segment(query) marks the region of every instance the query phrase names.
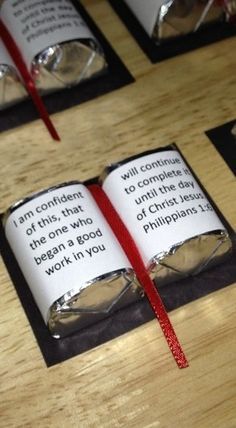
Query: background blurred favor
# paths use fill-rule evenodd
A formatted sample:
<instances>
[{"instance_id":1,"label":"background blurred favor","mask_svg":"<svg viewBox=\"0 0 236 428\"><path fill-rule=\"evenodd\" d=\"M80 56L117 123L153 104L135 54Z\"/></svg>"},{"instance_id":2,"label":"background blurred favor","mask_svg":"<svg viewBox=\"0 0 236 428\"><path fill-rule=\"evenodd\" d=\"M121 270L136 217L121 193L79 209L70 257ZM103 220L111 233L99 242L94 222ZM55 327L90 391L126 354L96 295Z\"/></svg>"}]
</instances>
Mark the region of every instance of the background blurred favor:
<instances>
[{"instance_id":1,"label":"background blurred favor","mask_svg":"<svg viewBox=\"0 0 236 428\"><path fill-rule=\"evenodd\" d=\"M33 76L37 87L41 94L47 93L75 85L104 71L106 67L106 62L101 47L73 5L69 0L54 0L48 1L24 0L18 1L8 0L1 3L1 19L21 50L22 57ZM17 72L12 68L13 62L8 57L1 59L5 72L1 82L1 89L6 86L5 80L8 76L7 85L12 87L7 90L11 95L1 95L1 109L16 102L25 97L25 91L20 87L19 80L16 76Z\"/></svg>"},{"instance_id":2,"label":"background blurred favor","mask_svg":"<svg viewBox=\"0 0 236 428\"><path fill-rule=\"evenodd\" d=\"M230 1L198 0L125 0L125 1L146 31L148 35L158 41L161 41L170 38L179 36L197 31L202 26L225 19L226 4L230 5L231 12L227 13L232 13L234 1Z\"/></svg>"}]
</instances>

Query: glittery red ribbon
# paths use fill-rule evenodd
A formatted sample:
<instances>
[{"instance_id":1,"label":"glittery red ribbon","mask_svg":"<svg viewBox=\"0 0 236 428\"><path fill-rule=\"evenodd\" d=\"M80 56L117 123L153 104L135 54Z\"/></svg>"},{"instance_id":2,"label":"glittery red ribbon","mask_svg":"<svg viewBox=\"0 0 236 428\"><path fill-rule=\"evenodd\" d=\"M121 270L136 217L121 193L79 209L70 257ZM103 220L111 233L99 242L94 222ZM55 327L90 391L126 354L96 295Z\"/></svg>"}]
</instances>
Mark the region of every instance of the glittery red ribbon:
<instances>
[{"instance_id":1,"label":"glittery red ribbon","mask_svg":"<svg viewBox=\"0 0 236 428\"><path fill-rule=\"evenodd\" d=\"M33 101L38 111L41 118L45 124L49 132L54 140L60 141L60 138L53 124L50 119L49 115L37 90L33 78L28 70L20 51L15 41L2 21L0 19L0 35L7 49L19 72Z\"/></svg>"},{"instance_id":2,"label":"glittery red ribbon","mask_svg":"<svg viewBox=\"0 0 236 428\"><path fill-rule=\"evenodd\" d=\"M182 349L159 294L155 286L148 273L138 249L132 237L105 193L99 185L89 185L88 188L95 200L119 241L133 267L139 281L143 287L158 321L161 327L169 347L179 368L183 368L188 367L188 362Z\"/></svg>"}]
</instances>

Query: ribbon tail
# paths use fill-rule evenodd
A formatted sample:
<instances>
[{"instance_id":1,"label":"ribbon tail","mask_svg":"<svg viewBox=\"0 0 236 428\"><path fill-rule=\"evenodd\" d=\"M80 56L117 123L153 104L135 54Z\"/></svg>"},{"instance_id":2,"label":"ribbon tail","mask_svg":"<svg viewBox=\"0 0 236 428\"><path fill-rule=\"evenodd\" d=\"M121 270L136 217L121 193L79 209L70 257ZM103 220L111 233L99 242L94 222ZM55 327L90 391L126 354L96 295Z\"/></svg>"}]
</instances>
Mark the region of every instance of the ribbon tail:
<instances>
[{"instance_id":1,"label":"ribbon tail","mask_svg":"<svg viewBox=\"0 0 236 428\"><path fill-rule=\"evenodd\" d=\"M22 78L25 84L27 90L32 99L37 110L40 116L48 130L50 134L54 140L60 141L60 138L51 120L43 102L38 92L33 79L29 71L28 70L20 51L15 41L2 21L0 19L0 35L4 43Z\"/></svg>"},{"instance_id":2,"label":"ribbon tail","mask_svg":"<svg viewBox=\"0 0 236 428\"><path fill-rule=\"evenodd\" d=\"M151 306L159 323L166 340L166 341L179 368L185 368L189 366L187 359L184 353L174 329L173 325L172 325L163 303L161 298L153 282L147 273L148 276L145 279L142 274L142 276L136 275L143 286Z\"/></svg>"},{"instance_id":3,"label":"ribbon tail","mask_svg":"<svg viewBox=\"0 0 236 428\"><path fill-rule=\"evenodd\" d=\"M162 330L174 358L179 368L185 368L189 365L167 313L160 296L145 266L142 258L134 240L109 199L101 187L97 185L89 185L88 188L93 197L112 229L118 240L125 252L133 268L140 283L143 287L148 299Z\"/></svg>"},{"instance_id":4,"label":"ribbon tail","mask_svg":"<svg viewBox=\"0 0 236 428\"><path fill-rule=\"evenodd\" d=\"M38 93L38 92L34 84L29 83L27 86L28 90L35 105L38 111L40 116L48 130L53 139L57 141L61 141L59 135L56 130L56 129L53 124L48 113L42 100Z\"/></svg>"}]
</instances>

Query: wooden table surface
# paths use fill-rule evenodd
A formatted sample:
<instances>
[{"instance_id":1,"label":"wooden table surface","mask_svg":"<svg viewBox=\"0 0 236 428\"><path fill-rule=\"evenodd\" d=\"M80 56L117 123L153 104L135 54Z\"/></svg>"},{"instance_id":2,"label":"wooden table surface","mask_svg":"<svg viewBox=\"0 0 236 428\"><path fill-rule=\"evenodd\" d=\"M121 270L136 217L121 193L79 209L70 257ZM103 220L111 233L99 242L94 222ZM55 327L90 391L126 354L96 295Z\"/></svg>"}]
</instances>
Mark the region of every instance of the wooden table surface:
<instances>
[{"instance_id":1,"label":"wooden table surface","mask_svg":"<svg viewBox=\"0 0 236 428\"><path fill-rule=\"evenodd\" d=\"M5 428L16 427L129 427L236 428L236 368L235 364L236 344L235 337L236 315L235 307L236 285L232 285L169 313L189 360L190 368L182 370L177 369L155 320L116 339L55 366L47 368L3 262L0 259L0 281L1 287L0 310L0 426ZM235 201L236 195L235 177L205 135L204 131L236 118L236 38L231 38L155 65L151 64L105 0L84 0L83 3L111 43L135 78L136 82L116 91L53 116L53 120L62 138L61 144L52 141L40 120L1 134L0 143L0 211L5 210L9 204L27 194L45 187L72 179L84 180L98 174L105 164L145 150L176 142L212 197L234 229L236 225Z\"/></svg>"}]
</instances>

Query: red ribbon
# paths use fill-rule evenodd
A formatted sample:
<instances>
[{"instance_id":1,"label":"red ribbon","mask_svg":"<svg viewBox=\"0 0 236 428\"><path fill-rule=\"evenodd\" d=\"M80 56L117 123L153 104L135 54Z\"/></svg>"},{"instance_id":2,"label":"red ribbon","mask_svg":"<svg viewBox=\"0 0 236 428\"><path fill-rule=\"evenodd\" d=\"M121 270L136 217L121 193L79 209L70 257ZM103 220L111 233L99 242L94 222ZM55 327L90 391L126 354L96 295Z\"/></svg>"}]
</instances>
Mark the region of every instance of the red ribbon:
<instances>
[{"instance_id":1,"label":"red ribbon","mask_svg":"<svg viewBox=\"0 0 236 428\"><path fill-rule=\"evenodd\" d=\"M126 254L130 262L133 267L139 281L143 287L156 317L159 322L169 347L179 368L184 368L188 367L188 362L182 349L159 294L155 286L148 273L138 249L131 235L103 190L99 185L89 185L88 188L107 221L110 225Z\"/></svg>"},{"instance_id":2,"label":"red ribbon","mask_svg":"<svg viewBox=\"0 0 236 428\"><path fill-rule=\"evenodd\" d=\"M28 70L20 51L15 41L2 21L0 19L0 35L6 47L18 70L34 103L38 111L40 116L45 124L49 132L54 140L60 141L60 138L53 124L50 119L49 115L37 90L33 78Z\"/></svg>"}]
</instances>

